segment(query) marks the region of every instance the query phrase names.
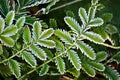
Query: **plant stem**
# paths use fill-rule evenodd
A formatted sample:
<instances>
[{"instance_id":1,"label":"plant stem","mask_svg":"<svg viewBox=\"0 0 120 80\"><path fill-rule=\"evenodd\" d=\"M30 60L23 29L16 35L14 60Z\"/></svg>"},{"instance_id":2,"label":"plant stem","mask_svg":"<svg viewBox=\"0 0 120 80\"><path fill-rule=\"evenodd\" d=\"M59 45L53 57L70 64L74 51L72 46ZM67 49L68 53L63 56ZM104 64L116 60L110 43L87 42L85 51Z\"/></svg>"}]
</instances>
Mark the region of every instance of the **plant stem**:
<instances>
[{"instance_id":1,"label":"plant stem","mask_svg":"<svg viewBox=\"0 0 120 80\"><path fill-rule=\"evenodd\" d=\"M1 64L8 61L13 58L19 54L23 51L31 46L31 44L26 47L22 49L10 57L0 62L0 64Z\"/></svg>"},{"instance_id":2,"label":"plant stem","mask_svg":"<svg viewBox=\"0 0 120 80\"><path fill-rule=\"evenodd\" d=\"M65 7L78 2L83 0L74 0L76 1L72 1L67 3L54 8L49 11L51 12L61 8Z\"/></svg>"},{"instance_id":3,"label":"plant stem","mask_svg":"<svg viewBox=\"0 0 120 80\"><path fill-rule=\"evenodd\" d=\"M120 49L120 46L114 46L104 43L100 43L100 45L102 45L106 47L108 47L114 49Z\"/></svg>"},{"instance_id":4,"label":"plant stem","mask_svg":"<svg viewBox=\"0 0 120 80\"><path fill-rule=\"evenodd\" d=\"M65 54L66 52L67 54L67 51L71 49L75 44L74 42L71 46L62 53L56 56L52 59L51 59L40 65L34 69L33 69L25 74L19 78L17 79L19 80L23 80L21 79L28 75L32 73L43 66L43 65L47 64L52 61Z\"/></svg>"}]
</instances>

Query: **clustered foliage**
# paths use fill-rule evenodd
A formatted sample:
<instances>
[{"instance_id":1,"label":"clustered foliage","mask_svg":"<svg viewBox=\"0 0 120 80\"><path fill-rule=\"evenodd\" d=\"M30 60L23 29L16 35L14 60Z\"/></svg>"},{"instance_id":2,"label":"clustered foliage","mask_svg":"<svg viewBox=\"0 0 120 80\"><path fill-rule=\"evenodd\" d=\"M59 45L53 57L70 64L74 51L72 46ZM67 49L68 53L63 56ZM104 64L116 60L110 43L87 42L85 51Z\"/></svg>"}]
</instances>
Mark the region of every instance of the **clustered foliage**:
<instances>
[{"instance_id":1,"label":"clustered foliage","mask_svg":"<svg viewBox=\"0 0 120 80\"><path fill-rule=\"evenodd\" d=\"M98 75L102 76L107 79L112 80L120 80L119 73L110 66L106 65L109 63L115 61L118 65L120 62L120 52L119 52L108 59L109 56L107 52L103 50L104 51L96 51L96 48L94 48L89 44L91 43L97 45L101 45L107 47L109 47L115 49L120 49L120 47L116 47L115 48L114 43L110 37L111 34L117 33L117 31L116 27L111 24L106 24L112 19L112 15L107 13L108 14L103 14L102 17L96 17L95 13L103 7L102 5L98 3L98 0L91 0L91 5L88 10L87 12L85 8L80 7L78 11L78 14L80 21L79 23L74 17L70 16L66 16L64 17L64 21L69 28L69 30L61 29L53 29L57 24L55 20L53 19L50 20L50 23L53 28L46 28L47 24L37 18L31 16L25 11L30 9L30 7L41 5L46 3L47 7L42 8L43 12L44 14L48 14L51 7L57 3L60 0L16 0L17 2L13 0L13 4L9 5L8 0L4 0L5 2L4 4L0 3L0 14L1 12L0 21L0 73L4 79L13 75L19 80L32 77L29 75L36 71L37 74L42 77L42 76L51 75L62 75L66 74L67 75L68 73L72 75L74 79L84 79L88 74L88 77L96 77L96 75ZM110 45L106 43L107 39L113 45ZM68 11L68 15L71 14L73 15L75 13L69 12ZM32 15L38 15L39 11ZM9 10L11 6L12 10ZM20 16L24 14L24 16L20 17ZM6 7L4 10L4 6ZM26 70L28 71L26 74ZM70 78L68 77L68 79L72 79Z\"/></svg>"}]
</instances>

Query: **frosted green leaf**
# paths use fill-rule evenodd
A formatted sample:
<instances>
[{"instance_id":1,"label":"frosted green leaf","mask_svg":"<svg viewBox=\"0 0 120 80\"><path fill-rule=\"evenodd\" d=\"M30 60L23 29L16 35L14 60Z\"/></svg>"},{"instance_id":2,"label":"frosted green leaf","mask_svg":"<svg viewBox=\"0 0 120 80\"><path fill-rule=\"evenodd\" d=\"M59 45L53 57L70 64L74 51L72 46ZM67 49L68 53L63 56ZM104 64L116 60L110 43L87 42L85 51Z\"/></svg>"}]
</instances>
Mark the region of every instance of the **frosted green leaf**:
<instances>
[{"instance_id":1,"label":"frosted green leaf","mask_svg":"<svg viewBox=\"0 0 120 80\"><path fill-rule=\"evenodd\" d=\"M1 16L0 18L0 33L2 33L4 29L5 25L5 22L3 18Z\"/></svg>"},{"instance_id":2,"label":"frosted green leaf","mask_svg":"<svg viewBox=\"0 0 120 80\"><path fill-rule=\"evenodd\" d=\"M9 47L13 47L15 42L14 41L11 37L6 37L1 35L0 37L0 41L5 45Z\"/></svg>"},{"instance_id":3,"label":"frosted green leaf","mask_svg":"<svg viewBox=\"0 0 120 80\"><path fill-rule=\"evenodd\" d=\"M118 29L113 25L110 24L106 25L106 30L109 34L113 35L111 34L114 34L118 32Z\"/></svg>"},{"instance_id":4,"label":"frosted green leaf","mask_svg":"<svg viewBox=\"0 0 120 80\"><path fill-rule=\"evenodd\" d=\"M46 75L49 70L49 67L46 63L41 69L39 73L39 76L42 76Z\"/></svg>"},{"instance_id":5,"label":"frosted green leaf","mask_svg":"<svg viewBox=\"0 0 120 80\"><path fill-rule=\"evenodd\" d=\"M111 68L113 67L110 67L106 66L104 73L105 77L109 79L107 80L120 80L120 76L118 72L115 70Z\"/></svg>"},{"instance_id":6,"label":"frosted green leaf","mask_svg":"<svg viewBox=\"0 0 120 80\"><path fill-rule=\"evenodd\" d=\"M82 66L82 68L85 72L86 73L90 76L92 77L96 76L94 75L96 74L94 69L90 67L91 66L85 63L83 63Z\"/></svg>"},{"instance_id":7,"label":"frosted green leaf","mask_svg":"<svg viewBox=\"0 0 120 80\"><path fill-rule=\"evenodd\" d=\"M81 31L79 23L74 19L70 17L65 17L64 20L66 23L74 32L75 33L78 35L79 35Z\"/></svg>"},{"instance_id":8,"label":"frosted green leaf","mask_svg":"<svg viewBox=\"0 0 120 80\"><path fill-rule=\"evenodd\" d=\"M23 35L23 39L24 43L26 43L27 44L31 42L31 34L30 30L28 26L27 26L25 27L24 28Z\"/></svg>"},{"instance_id":9,"label":"frosted green leaf","mask_svg":"<svg viewBox=\"0 0 120 80\"><path fill-rule=\"evenodd\" d=\"M51 40L39 40L37 43L42 46L45 47L50 48L54 48L55 46L55 42Z\"/></svg>"},{"instance_id":10,"label":"frosted green leaf","mask_svg":"<svg viewBox=\"0 0 120 80\"><path fill-rule=\"evenodd\" d=\"M25 16L21 17L17 20L16 25L18 29L22 28L23 24L24 26L25 21L25 17L23 17Z\"/></svg>"},{"instance_id":11,"label":"frosted green leaf","mask_svg":"<svg viewBox=\"0 0 120 80\"><path fill-rule=\"evenodd\" d=\"M32 50L32 54L33 54L38 58L41 60L46 60L47 57L45 51L37 46L33 45L31 45L30 48L31 52Z\"/></svg>"},{"instance_id":12,"label":"frosted green leaf","mask_svg":"<svg viewBox=\"0 0 120 80\"><path fill-rule=\"evenodd\" d=\"M95 61L99 62L104 61L107 57L108 56L106 52L104 51L100 51L102 52L98 52L96 55L96 60Z\"/></svg>"},{"instance_id":13,"label":"frosted green leaf","mask_svg":"<svg viewBox=\"0 0 120 80\"><path fill-rule=\"evenodd\" d=\"M15 13L14 11L11 11L7 14L6 19L6 23L8 26L12 24L14 19Z\"/></svg>"},{"instance_id":14,"label":"frosted green leaf","mask_svg":"<svg viewBox=\"0 0 120 80\"><path fill-rule=\"evenodd\" d=\"M80 41L75 44L78 46L82 53L84 53L86 56L92 60L95 60L96 56L93 50L90 46L85 43L81 41Z\"/></svg>"},{"instance_id":15,"label":"frosted green leaf","mask_svg":"<svg viewBox=\"0 0 120 80\"><path fill-rule=\"evenodd\" d=\"M35 23L34 21L32 32L33 30L33 38L36 40L39 38L42 28L41 29L42 26L40 22L36 21Z\"/></svg>"},{"instance_id":16,"label":"frosted green leaf","mask_svg":"<svg viewBox=\"0 0 120 80\"><path fill-rule=\"evenodd\" d=\"M104 13L101 17L104 21L105 22L111 22L111 21L113 17L114 16L110 13Z\"/></svg>"},{"instance_id":17,"label":"frosted green leaf","mask_svg":"<svg viewBox=\"0 0 120 80\"><path fill-rule=\"evenodd\" d=\"M89 65L99 71L104 71L105 69L104 65L100 63L97 63L92 61L87 63L89 64Z\"/></svg>"},{"instance_id":18,"label":"frosted green leaf","mask_svg":"<svg viewBox=\"0 0 120 80\"><path fill-rule=\"evenodd\" d=\"M64 30L56 30L55 33L55 35L59 37L61 40L67 44L72 44L73 43L72 38L68 32Z\"/></svg>"},{"instance_id":19,"label":"frosted green leaf","mask_svg":"<svg viewBox=\"0 0 120 80\"><path fill-rule=\"evenodd\" d=\"M28 64L34 68L35 68L37 64L36 60L34 56L28 52L24 51L23 53L22 51L22 59L24 59Z\"/></svg>"},{"instance_id":20,"label":"frosted green leaf","mask_svg":"<svg viewBox=\"0 0 120 80\"><path fill-rule=\"evenodd\" d=\"M55 42L57 51L64 51L64 46L62 42L57 39L53 38L52 40Z\"/></svg>"},{"instance_id":21,"label":"frosted green leaf","mask_svg":"<svg viewBox=\"0 0 120 80\"><path fill-rule=\"evenodd\" d=\"M98 2L98 0L91 0L92 5L96 5Z\"/></svg>"},{"instance_id":22,"label":"frosted green leaf","mask_svg":"<svg viewBox=\"0 0 120 80\"><path fill-rule=\"evenodd\" d=\"M41 33L40 38L41 39L46 39L52 36L54 32L55 31L51 28L46 30L45 30Z\"/></svg>"},{"instance_id":23,"label":"frosted green leaf","mask_svg":"<svg viewBox=\"0 0 120 80\"><path fill-rule=\"evenodd\" d=\"M64 74L65 72L65 64L62 58L60 57L55 60L57 67L58 71L59 69L60 74Z\"/></svg>"},{"instance_id":24,"label":"frosted green leaf","mask_svg":"<svg viewBox=\"0 0 120 80\"><path fill-rule=\"evenodd\" d=\"M78 13L81 20L83 24L89 23L88 22L88 17L85 9L83 8L79 8L79 12Z\"/></svg>"},{"instance_id":25,"label":"frosted green leaf","mask_svg":"<svg viewBox=\"0 0 120 80\"><path fill-rule=\"evenodd\" d=\"M13 76L14 74L16 78L20 77L21 73L20 72L20 67L19 63L15 60L11 59L10 61L9 59L9 67L11 71L13 74Z\"/></svg>"},{"instance_id":26,"label":"frosted green leaf","mask_svg":"<svg viewBox=\"0 0 120 80\"><path fill-rule=\"evenodd\" d=\"M92 7L90 7L88 13L88 17L89 19L87 20L91 21L95 16L95 11L97 10Z\"/></svg>"},{"instance_id":27,"label":"frosted green leaf","mask_svg":"<svg viewBox=\"0 0 120 80\"><path fill-rule=\"evenodd\" d=\"M100 26L104 23L103 19L99 18L95 18L91 20L88 24L89 27L96 27Z\"/></svg>"},{"instance_id":28,"label":"frosted green leaf","mask_svg":"<svg viewBox=\"0 0 120 80\"><path fill-rule=\"evenodd\" d=\"M4 30L1 35L8 37L11 36L15 35L18 31L16 26L14 25L12 25L8 27L4 29Z\"/></svg>"},{"instance_id":29,"label":"frosted green leaf","mask_svg":"<svg viewBox=\"0 0 120 80\"><path fill-rule=\"evenodd\" d=\"M83 36L84 37L89 40L95 43L99 43L97 44L102 43L105 41L100 35L93 32L86 32L82 34Z\"/></svg>"},{"instance_id":30,"label":"frosted green leaf","mask_svg":"<svg viewBox=\"0 0 120 80\"><path fill-rule=\"evenodd\" d=\"M81 62L77 54L74 50L69 50L67 53L68 58L77 71L79 71L81 68Z\"/></svg>"},{"instance_id":31,"label":"frosted green leaf","mask_svg":"<svg viewBox=\"0 0 120 80\"><path fill-rule=\"evenodd\" d=\"M77 78L79 77L80 73L80 71L75 70L77 69L72 68L70 69L68 69L67 72L68 72Z\"/></svg>"}]
</instances>

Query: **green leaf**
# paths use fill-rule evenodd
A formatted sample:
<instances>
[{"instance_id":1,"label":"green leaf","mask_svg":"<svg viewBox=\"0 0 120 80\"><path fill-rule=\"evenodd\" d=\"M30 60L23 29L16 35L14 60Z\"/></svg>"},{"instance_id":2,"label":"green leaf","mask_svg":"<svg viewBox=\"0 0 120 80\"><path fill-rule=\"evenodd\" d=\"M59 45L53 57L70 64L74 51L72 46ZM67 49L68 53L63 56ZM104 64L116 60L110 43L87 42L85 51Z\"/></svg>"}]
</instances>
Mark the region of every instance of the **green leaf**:
<instances>
[{"instance_id":1,"label":"green leaf","mask_svg":"<svg viewBox=\"0 0 120 80\"><path fill-rule=\"evenodd\" d=\"M99 0L91 0L91 3L92 5L96 5L97 4Z\"/></svg>"},{"instance_id":2,"label":"green leaf","mask_svg":"<svg viewBox=\"0 0 120 80\"><path fill-rule=\"evenodd\" d=\"M120 62L120 51L118 52L114 55L113 56L111 60L112 61L116 61L118 65Z\"/></svg>"},{"instance_id":3,"label":"green leaf","mask_svg":"<svg viewBox=\"0 0 120 80\"><path fill-rule=\"evenodd\" d=\"M45 47L50 48L54 48L55 46L55 42L51 40L39 40L37 43L42 46Z\"/></svg>"},{"instance_id":4,"label":"green leaf","mask_svg":"<svg viewBox=\"0 0 120 80\"><path fill-rule=\"evenodd\" d=\"M90 7L88 13L88 17L89 19L87 20L91 21L95 16L95 13L96 9L92 7Z\"/></svg>"},{"instance_id":5,"label":"green leaf","mask_svg":"<svg viewBox=\"0 0 120 80\"><path fill-rule=\"evenodd\" d=\"M114 34L118 32L118 30L114 25L108 24L106 26L106 30L109 34L113 35L111 34Z\"/></svg>"},{"instance_id":6,"label":"green leaf","mask_svg":"<svg viewBox=\"0 0 120 80\"><path fill-rule=\"evenodd\" d=\"M25 17L23 17L25 16L21 17L17 20L16 25L18 29L22 28L23 24L24 26L25 21Z\"/></svg>"},{"instance_id":7,"label":"green leaf","mask_svg":"<svg viewBox=\"0 0 120 80\"><path fill-rule=\"evenodd\" d=\"M90 46L85 43L81 41L79 41L79 43L78 41L76 45L78 46L82 53L83 53L89 58L92 60L95 60L96 56L93 50Z\"/></svg>"},{"instance_id":8,"label":"green leaf","mask_svg":"<svg viewBox=\"0 0 120 80\"><path fill-rule=\"evenodd\" d=\"M20 72L20 67L19 63L15 60L11 59L10 61L9 59L9 67L11 71L15 76L16 78L20 77L21 73Z\"/></svg>"},{"instance_id":9,"label":"green leaf","mask_svg":"<svg viewBox=\"0 0 120 80\"><path fill-rule=\"evenodd\" d=\"M90 27L96 27L100 26L105 22L100 18L95 18L91 20L88 25Z\"/></svg>"},{"instance_id":10,"label":"green leaf","mask_svg":"<svg viewBox=\"0 0 120 80\"><path fill-rule=\"evenodd\" d=\"M64 46L62 42L57 39L53 38L52 40L55 42L57 51L64 51Z\"/></svg>"},{"instance_id":11,"label":"green leaf","mask_svg":"<svg viewBox=\"0 0 120 80\"><path fill-rule=\"evenodd\" d=\"M47 55L48 59L53 59L53 55L54 56L51 50L50 50L46 48L44 48L44 50Z\"/></svg>"},{"instance_id":12,"label":"green leaf","mask_svg":"<svg viewBox=\"0 0 120 80\"><path fill-rule=\"evenodd\" d=\"M113 17L114 16L110 13L104 13L101 17L104 21L105 22L111 22L111 21Z\"/></svg>"},{"instance_id":13,"label":"green leaf","mask_svg":"<svg viewBox=\"0 0 120 80\"><path fill-rule=\"evenodd\" d=\"M60 57L59 57L55 60L57 67L58 71L59 69L60 74L64 74L65 72L65 65L64 60Z\"/></svg>"},{"instance_id":14,"label":"green leaf","mask_svg":"<svg viewBox=\"0 0 120 80\"><path fill-rule=\"evenodd\" d=\"M4 29L4 30L1 35L8 37L11 36L15 35L18 31L16 26L14 25L12 25L8 27Z\"/></svg>"},{"instance_id":15,"label":"green leaf","mask_svg":"<svg viewBox=\"0 0 120 80\"><path fill-rule=\"evenodd\" d=\"M77 69L72 68L70 69L68 69L67 72L68 72L77 78L79 77L80 73L80 71L75 70Z\"/></svg>"},{"instance_id":16,"label":"green leaf","mask_svg":"<svg viewBox=\"0 0 120 80\"><path fill-rule=\"evenodd\" d=\"M93 61L88 62L89 65L99 71L104 71L105 69L104 65L100 63L97 63Z\"/></svg>"},{"instance_id":17,"label":"green leaf","mask_svg":"<svg viewBox=\"0 0 120 80\"><path fill-rule=\"evenodd\" d=\"M106 77L107 78L110 80L120 80L120 76L118 72L110 67L106 66L104 73L104 74Z\"/></svg>"},{"instance_id":18,"label":"green leaf","mask_svg":"<svg viewBox=\"0 0 120 80\"><path fill-rule=\"evenodd\" d=\"M41 33L40 38L41 39L45 39L49 38L53 35L54 31L51 27L50 29L45 30Z\"/></svg>"},{"instance_id":19,"label":"green leaf","mask_svg":"<svg viewBox=\"0 0 120 80\"><path fill-rule=\"evenodd\" d=\"M46 75L49 70L49 67L46 63L41 69L39 73L39 76L42 76Z\"/></svg>"},{"instance_id":20,"label":"green leaf","mask_svg":"<svg viewBox=\"0 0 120 80\"><path fill-rule=\"evenodd\" d=\"M77 71L79 71L81 68L81 62L77 54L74 50L69 50L67 53L67 55L70 61Z\"/></svg>"},{"instance_id":21,"label":"green leaf","mask_svg":"<svg viewBox=\"0 0 120 80\"><path fill-rule=\"evenodd\" d=\"M54 28L55 30L57 27L57 23L55 19L50 19L49 24L50 22L50 27Z\"/></svg>"},{"instance_id":22,"label":"green leaf","mask_svg":"<svg viewBox=\"0 0 120 80\"><path fill-rule=\"evenodd\" d=\"M105 41L100 35L93 32L92 32L88 31L90 32L86 32L82 34L83 36L84 37L89 40L95 43L98 43L99 44L104 42Z\"/></svg>"},{"instance_id":23,"label":"green leaf","mask_svg":"<svg viewBox=\"0 0 120 80\"><path fill-rule=\"evenodd\" d=\"M32 51L32 55L33 54L38 58L41 60L46 60L47 57L46 54L43 49L39 48L38 46L32 45L31 44L30 49Z\"/></svg>"},{"instance_id":24,"label":"green leaf","mask_svg":"<svg viewBox=\"0 0 120 80\"><path fill-rule=\"evenodd\" d=\"M73 42L72 38L68 32L64 30L56 30L55 33L55 35L59 37L61 40L67 44L72 44Z\"/></svg>"},{"instance_id":25,"label":"green leaf","mask_svg":"<svg viewBox=\"0 0 120 80\"><path fill-rule=\"evenodd\" d=\"M0 45L0 55L4 54L3 53L3 48L1 43Z\"/></svg>"},{"instance_id":26,"label":"green leaf","mask_svg":"<svg viewBox=\"0 0 120 80\"><path fill-rule=\"evenodd\" d=\"M37 63L35 57L30 53L25 51L23 52L22 53L22 59L24 59L28 64L34 68L36 67Z\"/></svg>"},{"instance_id":27,"label":"green leaf","mask_svg":"<svg viewBox=\"0 0 120 80\"><path fill-rule=\"evenodd\" d=\"M2 33L4 29L5 25L5 22L3 18L1 16L0 18L0 33Z\"/></svg>"},{"instance_id":28,"label":"green leaf","mask_svg":"<svg viewBox=\"0 0 120 80\"><path fill-rule=\"evenodd\" d=\"M66 15L70 17L75 18L75 14L70 10L69 9L66 13Z\"/></svg>"},{"instance_id":29,"label":"green leaf","mask_svg":"<svg viewBox=\"0 0 120 80\"><path fill-rule=\"evenodd\" d=\"M85 72L86 73L90 76L92 77L96 76L94 75L96 74L94 69L90 67L91 66L85 63L83 65L82 63L82 68Z\"/></svg>"},{"instance_id":30,"label":"green leaf","mask_svg":"<svg viewBox=\"0 0 120 80\"><path fill-rule=\"evenodd\" d=\"M36 40L39 38L42 28L41 29L42 26L40 22L36 21L35 23L34 21L32 32L33 30L33 38Z\"/></svg>"},{"instance_id":31,"label":"green leaf","mask_svg":"<svg viewBox=\"0 0 120 80\"><path fill-rule=\"evenodd\" d=\"M14 19L15 13L14 11L11 11L7 14L6 19L6 23L8 26L12 24Z\"/></svg>"},{"instance_id":32,"label":"green leaf","mask_svg":"<svg viewBox=\"0 0 120 80\"><path fill-rule=\"evenodd\" d=\"M78 35L79 35L81 31L79 23L74 19L70 17L65 17L64 20L65 22L74 32L75 33Z\"/></svg>"},{"instance_id":33,"label":"green leaf","mask_svg":"<svg viewBox=\"0 0 120 80\"><path fill-rule=\"evenodd\" d=\"M28 26L26 26L25 28L24 26L23 36L23 40L25 44L27 44L31 42L31 34L30 30Z\"/></svg>"},{"instance_id":34,"label":"green leaf","mask_svg":"<svg viewBox=\"0 0 120 80\"><path fill-rule=\"evenodd\" d=\"M14 41L11 37L6 37L1 35L0 37L0 41L4 44L9 47L13 47L15 42Z\"/></svg>"},{"instance_id":35,"label":"green leaf","mask_svg":"<svg viewBox=\"0 0 120 80\"><path fill-rule=\"evenodd\" d=\"M79 13L78 13L81 20L84 25L87 23L88 23L88 17L85 9L83 8L79 8Z\"/></svg>"},{"instance_id":36,"label":"green leaf","mask_svg":"<svg viewBox=\"0 0 120 80\"><path fill-rule=\"evenodd\" d=\"M96 58L95 61L100 62L105 60L108 56L106 52L105 51L101 51L96 54Z\"/></svg>"}]
</instances>

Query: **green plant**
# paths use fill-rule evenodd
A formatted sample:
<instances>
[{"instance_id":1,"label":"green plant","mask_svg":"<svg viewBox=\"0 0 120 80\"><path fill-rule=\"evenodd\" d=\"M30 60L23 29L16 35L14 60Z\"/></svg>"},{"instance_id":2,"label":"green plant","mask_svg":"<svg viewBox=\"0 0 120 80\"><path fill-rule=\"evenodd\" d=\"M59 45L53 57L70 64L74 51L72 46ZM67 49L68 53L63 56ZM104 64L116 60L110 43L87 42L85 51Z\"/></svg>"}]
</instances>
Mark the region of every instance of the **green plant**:
<instances>
[{"instance_id":1,"label":"green plant","mask_svg":"<svg viewBox=\"0 0 120 80\"><path fill-rule=\"evenodd\" d=\"M92 47L91 43L95 45L99 45L107 47L114 49L120 49L120 47L115 47L109 35L113 34L110 32L117 33L117 30L115 26L108 27L107 21L109 22L111 18L111 14L105 14L101 17L103 18L97 17L96 17L95 13L100 9L100 5L97 0L91 0L91 5L88 10L88 13L84 8L80 7L78 13L80 19L80 23L76 20L75 19L74 13L70 11L66 14L70 16L68 16L64 17L64 21L69 28L68 30L61 29L57 29L57 22L53 19L50 20L50 26L54 28L47 28L43 26L49 26L44 22L35 18L34 22L31 23L29 20L33 19L32 17L28 16L26 10L22 10L29 7L38 6L39 4L48 2L49 4L49 0L36 0L26 0L26 2L22 3L25 0L17 0L18 4L14 3L13 5L6 8L8 8L7 10L3 11L2 10L4 9L0 9L1 13L2 13L3 17L0 17L0 39L1 43L0 48L0 74L5 78L8 76L14 75L19 80L36 76L37 75L31 74L36 71L37 74L41 77L45 76L50 75L50 78L53 75L57 76L58 75L71 74L72 78L68 77L68 79L83 79L87 76L88 77L95 77L100 78L96 76L99 75L103 77L101 78L105 78L111 80L120 80L119 73L110 67L109 68L108 63L115 61L119 64L119 52L108 59L109 56L105 50L99 51ZM50 8L58 1L54 0L45 8L45 12L48 13ZM13 10L7 13L7 15L4 20L4 18L9 7L12 7ZM112 45L110 45L105 41L109 40L110 41ZM102 29L103 29L103 33L98 32ZM18 17L24 14L24 16L17 18ZM112 31L114 28L114 32ZM65 78L67 79L67 75ZM104 25L105 27L101 26ZM9 68L6 70L4 69ZM105 16L107 15L108 17Z\"/></svg>"}]
</instances>

